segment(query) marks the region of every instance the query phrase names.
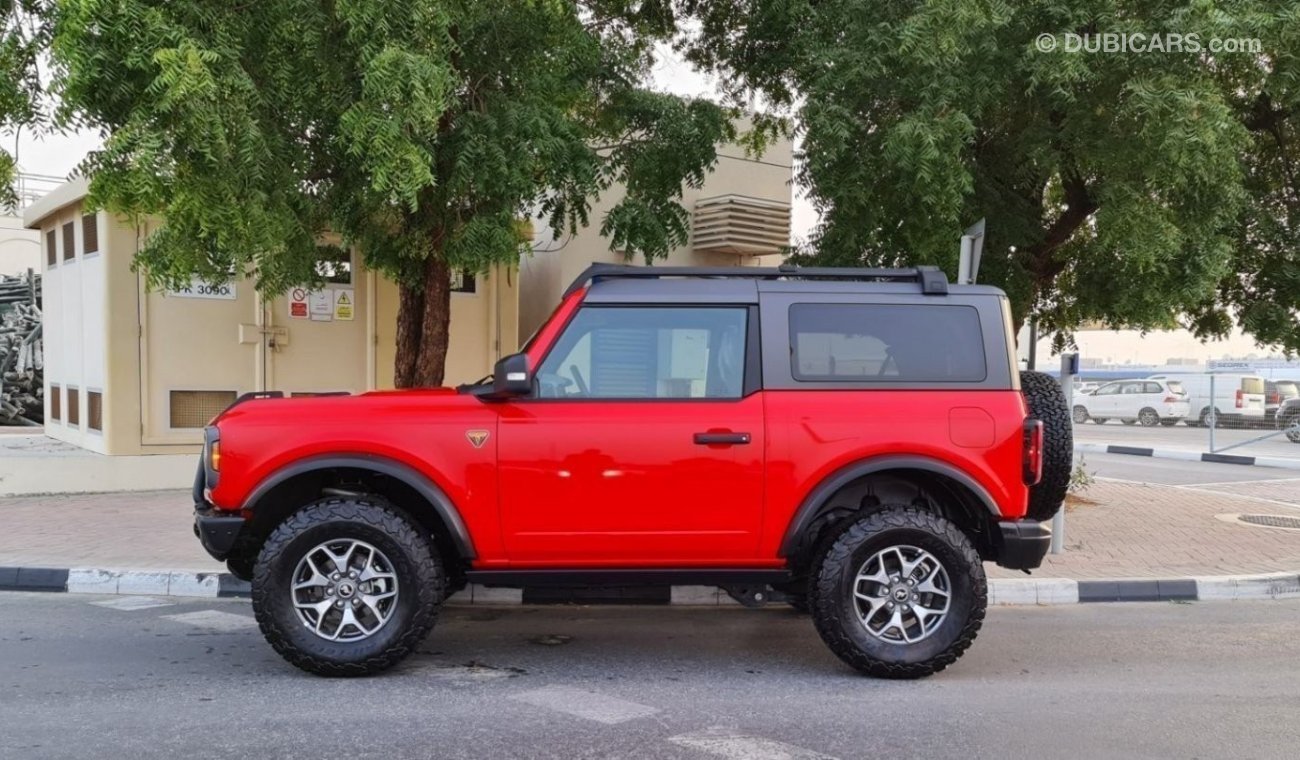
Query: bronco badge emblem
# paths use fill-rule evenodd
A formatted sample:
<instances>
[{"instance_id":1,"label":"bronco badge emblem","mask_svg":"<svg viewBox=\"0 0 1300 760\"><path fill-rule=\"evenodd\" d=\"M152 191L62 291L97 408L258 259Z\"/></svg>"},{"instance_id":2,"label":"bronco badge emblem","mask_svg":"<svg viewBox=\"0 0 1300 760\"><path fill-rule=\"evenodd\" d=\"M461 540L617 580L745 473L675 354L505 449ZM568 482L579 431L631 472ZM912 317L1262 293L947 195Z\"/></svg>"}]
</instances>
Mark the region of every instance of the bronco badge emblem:
<instances>
[{"instance_id":1,"label":"bronco badge emblem","mask_svg":"<svg viewBox=\"0 0 1300 760\"><path fill-rule=\"evenodd\" d=\"M489 430L466 430L466 436L469 441L476 449L481 448L489 437Z\"/></svg>"}]
</instances>

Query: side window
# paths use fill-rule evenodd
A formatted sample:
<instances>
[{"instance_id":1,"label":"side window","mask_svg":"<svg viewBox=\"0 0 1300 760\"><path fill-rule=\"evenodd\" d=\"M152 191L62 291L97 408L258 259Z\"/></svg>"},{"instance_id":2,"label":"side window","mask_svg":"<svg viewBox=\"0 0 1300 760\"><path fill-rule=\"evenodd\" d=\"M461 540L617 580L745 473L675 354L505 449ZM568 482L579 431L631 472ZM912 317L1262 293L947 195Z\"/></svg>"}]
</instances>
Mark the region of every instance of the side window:
<instances>
[{"instance_id":1,"label":"side window","mask_svg":"<svg viewBox=\"0 0 1300 760\"><path fill-rule=\"evenodd\" d=\"M1113 383L1105 385L1098 389L1094 395L1113 395L1118 393L1119 385L1118 383Z\"/></svg>"},{"instance_id":2,"label":"side window","mask_svg":"<svg viewBox=\"0 0 1300 760\"><path fill-rule=\"evenodd\" d=\"M806 382L981 382L987 377L984 343L977 309L967 306L868 304L794 304L789 309L792 373L795 380Z\"/></svg>"},{"instance_id":3,"label":"side window","mask_svg":"<svg viewBox=\"0 0 1300 760\"><path fill-rule=\"evenodd\" d=\"M536 372L539 398L661 399L670 398L740 398L743 391L748 310L743 307L655 307L583 306Z\"/></svg>"},{"instance_id":4,"label":"side window","mask_svg":"<svg viewBox=\"0 0 1300 760\"><path fill-rule=\"evenodd\" d=\"M1144 383L1144 393L1149 394L1159 394L1163 392L1161 387L1158 383L1150 382Z\"/></svg>"}]
</instances>

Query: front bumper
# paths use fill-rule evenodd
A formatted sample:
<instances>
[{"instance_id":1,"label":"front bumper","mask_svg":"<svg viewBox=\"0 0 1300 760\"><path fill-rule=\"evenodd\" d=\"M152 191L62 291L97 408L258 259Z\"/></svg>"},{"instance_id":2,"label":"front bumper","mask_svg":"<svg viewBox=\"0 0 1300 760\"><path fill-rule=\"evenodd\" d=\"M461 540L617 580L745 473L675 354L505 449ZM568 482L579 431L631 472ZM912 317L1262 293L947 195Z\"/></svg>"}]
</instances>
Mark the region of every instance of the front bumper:
<instances>
[{"instance_id":1,"label":"front bumper","mask_svg":"<svg viewBox=\"0 0 1300 760\"><path fill-rule=\"evenodd\" d=\"M1029 570L1039 567L1049 549L1051 540L1051 531L1049 525L1033 520L1003 521L998 523L1001 540L1001 549L997 562L999 566L1019 570Z\"/></svg>"},{"instance_id":2,"label":"front bumper","mask_svg":"<svg viewBox=\"0 0 1300 760\"><path fill-rule=\"evenodd\" d=\"M220 512L204 502L197 502L195 506L194 532L205 550L214 558L220 561L227 559L246 522L241 515Z\"/></svg>"}]
</instances>

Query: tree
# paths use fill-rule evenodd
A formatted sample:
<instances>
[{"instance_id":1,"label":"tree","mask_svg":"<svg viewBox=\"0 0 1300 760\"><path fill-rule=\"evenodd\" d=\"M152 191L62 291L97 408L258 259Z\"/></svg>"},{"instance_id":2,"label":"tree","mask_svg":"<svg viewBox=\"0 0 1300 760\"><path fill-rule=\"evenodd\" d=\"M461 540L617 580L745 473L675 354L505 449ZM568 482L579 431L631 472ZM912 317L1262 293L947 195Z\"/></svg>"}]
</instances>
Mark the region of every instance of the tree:
<instances>
[{"instance_id":1,"label":"tree","mask_svg":"<svg viewBox=\"0 0 1300 760\"><path fill-rule=\"evenodd\" d=\"M218 280L231 271L253 273L260 291L275 293L316 279L317 240L326 229L338 234L400 285L395 376L398 387L440 385L448 340L450 279L453 269L482 270L493 262L513 261L531 244L525 221L536 212L558 231L587 225L591 199L618 183L627 193L601 222L601 232L628 255L653 260L688 239L688 215L679 204L683 182L698 186L715 160L716 143L734 137L730 112L712 103L664 95L642 88L654 43L673 34L672 20L654 5L620 0L498 0L271 0L239 4L221 0L63 0L53 42L57 89L66 109L106 132L105 148L87 160L91 203L128 215L158 214L165 222L137 257L155 285L187 280L194 273Z\"/></svg>"},{"instance_id":2,"label":"tree","mask_svg":"<svg viewBox=\"0 0 1300 760\"><path fill-rule=\"evenodd\" d=\"M1259 340L1300 351L1300 184L1300 1L1201 2L940 0L882 3L844 0L683 0L676 11L699 21L699 33L680 42L694 62L721 75L737 99L760 95L798 121L803 141L800 178L823 217L803 254L818 261L840 264L938 263L954 273L959 232L981 216L989 220L981 278L1009 292L1017 327L1031 314L1062 343L1085 321L1148 329L1187 325L1203 336L1224 334L1235 319ZM1147 53L1073 50L1067 35L1096 35L1127 34ZM1258 38L1259 52L1211 51L1215 39ZM1181 52L1166 43L1180 34Z\"/></svg>"},{"instance_id":3,"label":"tree","mask_svg":"<svg viewBox=\"0 0 1300 760\"><path fill-rule=\"evenodd\" d=\"M43 99L37 64L40 53L48 43L49 15L45 0L0 0L0 133L17 135L22 129L41 125L43 115ZM16 203L13 185L16 175L16 150L11 153L0 144L0 208Z\"/></svg>"}]
</instances>

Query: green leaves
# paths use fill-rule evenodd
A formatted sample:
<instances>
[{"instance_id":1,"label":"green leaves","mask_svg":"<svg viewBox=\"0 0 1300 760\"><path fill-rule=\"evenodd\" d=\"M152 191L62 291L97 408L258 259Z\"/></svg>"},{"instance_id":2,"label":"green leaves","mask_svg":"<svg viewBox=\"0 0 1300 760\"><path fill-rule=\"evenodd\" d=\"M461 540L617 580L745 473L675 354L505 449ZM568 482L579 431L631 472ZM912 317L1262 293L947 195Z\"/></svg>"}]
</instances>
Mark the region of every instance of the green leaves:
<instances>
[{"instance_id":1,"label":"green leaves","mask_svg":"<svg viewBox=\"0 0 1300 760\"><path fill-rule=\"evenodd\" d=\"M1159 3L1124 0L1038 0L1023 3L965 0L865 4L848 0L716 0L678 3L699 22L701 34L683 42L691 58L722 76L737 100L760 96L796 115L803 135L800 178L823 217L804 255L835 264L937 263L954 272L958 235L973 220L987 216L989 233L980 277L1009 291L1018 322L1033 312L1042 326L1065 337L1086 320L1143 329L1189 323L1203 335L1222 334L1234 319L1262 340L1300 351L1300 4L1297 0ZM1129 53L1064 49L1064 36L1107 34L1197 34L1201 51ZM1212 39L1259 38L1263 54L1218 53L1209 49ZM1041 34L1053 34L1059 48L1045 53L1035 44Z\"/></svg>"},{"instance_id":2,"label":"green leaves","mask_svg":"<svg viewBox=\"0 0 1300 760\"><path fill-rule=\"evenodd\" d=\"M67 0L60 4L53 49L58 86L67 110L108 133L104 150L88 159L92 202L129 215L164 218L164 231L147 239L138 259L155 284L228 268L252 273L269 292L314 280L315 240L328 229L361 248L370 264L409 284L421 285L430 256L473 270L516 259L530 243L519 222L538 214L559 231L598 221L615 246L633 256L658 257L687 240L687 215L679 205L682 183L698 184L714 160L717 141L733 136L729 110L640 89L653 46L676 30L676 19L668 3L429 0L267 0L250 7L213 0ZM627 187L625 196L605 219L589 220L591 201L617 184Z\"/></svg>"}]
</instances>

